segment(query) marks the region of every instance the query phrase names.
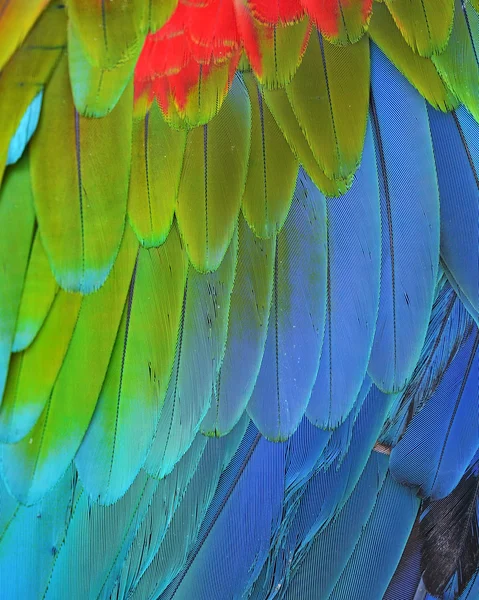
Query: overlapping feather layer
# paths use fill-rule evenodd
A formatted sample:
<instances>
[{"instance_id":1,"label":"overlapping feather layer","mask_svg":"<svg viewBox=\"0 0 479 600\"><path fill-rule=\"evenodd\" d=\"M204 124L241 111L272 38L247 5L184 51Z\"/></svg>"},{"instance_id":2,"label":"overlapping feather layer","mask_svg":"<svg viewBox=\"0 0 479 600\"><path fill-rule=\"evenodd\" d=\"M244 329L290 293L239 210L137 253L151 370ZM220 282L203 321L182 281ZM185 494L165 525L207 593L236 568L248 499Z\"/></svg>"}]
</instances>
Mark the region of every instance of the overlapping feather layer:
<instances>
[{"instance_id":1,"label":"overlapping feather layer","mask_svg":"<svg viewBox=\"0 0 479 600\"><path fill-rule=\"evenodd\" d=\"M477 504L479 252L479 84L477 3L455 1L281 0L143 0L18 2L0 12L0 31L7 34L0 53L0 385L1 395L0 576L4 598L159 598L412 599L424 587L440 598L465 598L474 593L479 565Z\"/></svg>"}]
</instances>

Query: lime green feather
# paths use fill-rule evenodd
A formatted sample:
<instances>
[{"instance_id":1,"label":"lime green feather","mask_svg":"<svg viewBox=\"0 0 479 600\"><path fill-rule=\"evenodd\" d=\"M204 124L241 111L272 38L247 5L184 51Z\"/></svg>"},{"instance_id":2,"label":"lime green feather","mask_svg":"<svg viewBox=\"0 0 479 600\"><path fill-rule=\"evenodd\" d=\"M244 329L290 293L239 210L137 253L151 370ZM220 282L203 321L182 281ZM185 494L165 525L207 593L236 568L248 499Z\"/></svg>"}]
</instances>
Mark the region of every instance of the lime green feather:
<instances>
[{"instance_id":1,"label":"lime green feather","mask_svg":"<svg viewBox=\"0 0 479 600\"><path fill-rule=\"evenodd\" d=\"M17 0L14 2L4 2L1 7L0 14L0 37L2 41L0 48L0 72L14 52L21 44L27 35L37 19L48 3L48 0Z\"/></svg>"},{"instance_id":2,"label":"lime green feather","mask_svg":"<svg viewBox=\"0 0 479 600\"><path fill-rule=\"evenodd\" d=\"M0 437L2 441L10 443L17 442L27 435L38 420L50 397L70 344L80 309L82 297L80 294L73 294L60 290L56 296L50 311L42 327L32 343L25 351L13 355L12 367L9 371L3 406L0 411Z\"/></svg>"},{"instance_id":3,"label":"lime green feather","mask_svg":"<svg viewBox=\"0 0 479 600\"><path fill-rule=\"evenodd\" d=\"M391 15L385 5L376 2L369 27L369 33L372 39L410 82L428 101L434 107L443 111L448 111L458 106L459 102L443 81L430 59L422 57L415 53L405 40L396 26Z\"/></svg>"},{"instance_id":4,"label":"lime green feather","mask_svg":"<svg viewBox=\"0 0 479 600\"><path fill-rule=\"evenodd\" d=\"M369 20L371 15L371 11L365 12L366 1L362 0L337 0L337 4L339 9L337 19L338 31L334 34L329 35L328 38L332 43L343 45L354 43L360 40L367 28ZM334 3L329 5L333 7Z\"/></svg>"},{"instance_id":5,"label":"lime green feather","mask_svg":"<svg viewBox=\"0 0 479 600\"><path fill-rule=\"evenodd\" d=\"M248 165L248 171L245 190L242 202L242 211L249 225L257 235L263 238L268 238L278 231L285 221L292 199L298 171L298 163L283 135L266 104L254 78L251 74L245 73L243 79L248 90L251 105L252 115L251 149Z\"/></svg>"},{"instance_id":6,"label":"lime green feather","mask_svg":"<svg viewBox=\"0 0 479 600\"><path fill-rule=\"evenodd\" d=\"M248 94L242 80L236 78L228 95L217 116L205 126L191 130L188 134L176 209L179 228L191 262L200 271L213 271L218 268L230 243L236 223L245 186L250 148L251 126L251 110Z\"/></svg>"},{"instance_id":7,"label":"lime green feather","mask_svg":"<svg viewBox=\"0 0 479 600\"><path fill-rule=\"evenodd\" d=\"M0 400L3 395L14 337L17 317L32 240L34 228L34 216L29 168L28 155L25 155L19 162L8 170L0 192L0 265L1 281L0 304Z\"/></svg>"},{"instance_id":8,"label":"lime green feather","mask_svg":"<svg viewBox=\"0 0 479 600\"><path fill-rule=\"evenodd\" d=\"M173 13L178 3L178 0L148 0L148 22L150 31L154 32L160 29L168 20Z\"/></svg>"},{"instance_id":9,"label":"lime green feather","mask_svg":"<svg viewBox=\"0 0 479 600\"><path fill-rule=\"evenodd\" d=\"M108 2L77 0L66 0L70 24L83 48L84 53L92 64L101 69L111 69L127 61L140 51L146 35L147 25L147 3L143 0L117 0Z\"/></svg>"},{"instance_id":10,"label":"lime green feather","mask_svg":"<svg viewBox=\"0 0 479 600\"><path fill-rule=\"evenodd\" d=\"M275 89L289 83L295 74L301 62L307 43L310 31L309 19L305 18L296 23L285 25L279 24L273 27L267 26L256 22L257 35L261 56L261 72L256 74L258 81L269 89Z\"/></svg>"},{"instance_id":11,"label":"lime green feather","mask_svg":"<svg viewBox=\"0 0 479 600\"><path fill-rule=\"evenodd\" d=\"M89 119L81 116L75 111L70 89L67 60L64 56L46 89L43 107L38 128L31 145L31 159L32 181L36 211L43 243L56 279L61 286L70 291L92 292L103 284L110 271L118 251L125 222L130 165L132 106L132 85L128 86L116 107L109 115L101 119Z\"/></svg>"},{"instance_id":12,"label":"lime green feather","mask_svg":"<svg viewBox=\"0 0 479 600\"><path fill-rule=\"evenodd\" d=\"M143 118L133 118L132 159L128 206L128 214L130 222L141 244L147 247L156 246L164 242L172 225L185 148L186 134L185 130L175 130L166 122L156 102L153 103L149 111Z\"/></svg>"},{"instance_id":13,"label":"lime green feather","mask_svg":"<svg viewBox=\"0 0 479 600\"><path fill-rule=\"evenodd\" d=\"M138 250L138 242L131 228L127 227L116 262L108 279L99 291L83 298L71 341L51 394L39 419L29 434L17 444L3 446L2 465L3 476L11 492L24 504L33 504L55 485L75 456L89 424L100 393L110 359L124 307Z\"/></svg>"},{"instance_id":14,"label":"lime green feather","mask_svg":"<svg viewBox=\"0 0 479 600\"><path fill-rule=\"evenodd\" d=\"M232 290L235 278L238 252L238 236L236 228L230 245L219 267L213 273L198 273L190 263L188 271L184 297L182 315L176 348L176 353L165 401L152 446L144 467L148 473L155 477L161 477L171 472L177 462L190 446L211 403L211 396L225 351Z\"/></svg>"},{"instance_id":15,"label":"lime green feather","mask_svg":"<svg viewBox=\"0 0 479 600\"><path fill-rule=\"evenodd\" d=\"M13 349L16 352L26 349L34 340L43 324L49 312L59 288L51 270L38 230L37 230L30 255L17 321Z\"/></svg>"}]
</instances>

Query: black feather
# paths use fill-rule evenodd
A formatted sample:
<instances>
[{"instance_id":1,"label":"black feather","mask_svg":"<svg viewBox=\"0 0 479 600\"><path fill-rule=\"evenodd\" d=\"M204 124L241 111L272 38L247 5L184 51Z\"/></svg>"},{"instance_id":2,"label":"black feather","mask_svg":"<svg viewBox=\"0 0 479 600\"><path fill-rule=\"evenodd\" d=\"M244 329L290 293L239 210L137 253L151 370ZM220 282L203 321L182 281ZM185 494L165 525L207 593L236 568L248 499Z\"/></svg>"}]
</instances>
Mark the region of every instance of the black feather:
<instances>
[{"instance_id":1,"label":"black feather","mask_svg":"<svg viewBox=\"0 0 479 600\"><path fill-rule=\"evenodd\" d=\"M423 544L421 560L421 568L425 585L431 595L441 598L456 598L464 591L479 565L479 524L478 520L479 480L479 451L458 485L450 495L440 500L425 503L420 522L420 536Z\"/></svg>"}]
</instances>

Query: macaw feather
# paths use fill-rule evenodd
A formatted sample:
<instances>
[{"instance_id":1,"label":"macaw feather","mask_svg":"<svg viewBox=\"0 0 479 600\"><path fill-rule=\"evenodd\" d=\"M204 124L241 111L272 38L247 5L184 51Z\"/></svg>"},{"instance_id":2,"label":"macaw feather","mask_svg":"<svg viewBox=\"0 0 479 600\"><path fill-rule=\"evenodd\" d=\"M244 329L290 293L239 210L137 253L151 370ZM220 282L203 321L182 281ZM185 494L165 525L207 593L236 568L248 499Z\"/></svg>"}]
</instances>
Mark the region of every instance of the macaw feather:
<instances>
[{"instance_id":1,"label":"macaw feather","mask_svg":"<svg viewBox=\"0 0 479 600\"><path fill-rule=\"evenodd\" d=\"M146 247L158 246L166 240L172 225L180 181L186 142L186 131L172 129L165 120L156 102L153 102L145 117L133 119L132 159L128 206L128 214L129 220L141 244Z\"/></svg>"},{"instance_id":2,"label":"macaw feather","mask_svg":"<svg viewBox=\"0 0 479 600\"><path fill-rule=\"evenodd\" d=\"M297 428L306 409L317 373L324 330L326 299L326 212L325 199L304 172L299 174L292 205L287 221L277 237L274 264L273 290L267 336L261 367L252 396L248 404L248 412L261 433L271 440L278 441L287 439Z\"/></svg>"},{"instance_id":3,"label":"macaw feather","mask_svg":"<svg viewBox=\"0 0 479 600\"><path fill-rule=\"evenodd\" d=\"M416 54L402 36L386 6L381 3L375 2L373 14L369 27L368 32L374 42L418 91L434 108L444 111L451 110L459 105L459 101L438 72L432 60Z\"/></svg>"},{"instance_id":4,"label":"macaw feather","mask_svg":"<svg viewBox=\"0 0 479 600\"><path fill-rule=\"evenodd\" d=\"M380 188L382 228L381 287L378 320L368 371L373 380L382 391L395 392L403 389L414 371L425 339L435 293L439 260L439 195L429 123L425 102L378 49L373 48L371 118L375 140ZM401 137L407 138L408 154L397 154ZM413 262L423 275L419 280L409 267ZM395 100L400 97L400 104Z\"/></svg>"},{"instance_id":5,"label":"macaw feather","mask_svg":"<svg viewBox=\"0 0 479 600\"><path fill-rule=\"evenodd\" d=\"M194 267L201 272L215 271L221 263L231 241L235 228L246 181L248 160L250 151L251 109L247 91L242 81L237 77L218 115L209 124L193 129L188 133L176 208L178 226L190 260Z\"/></svg>"},{"instance_id":6,"label":"macaw feather","mask_svg":"<svg viewBox=\"0 0 479 600\"><path fill-rule=\"evenodd\" d=\"M69 291L92 292L100 287L108 276L119 250L125 224L130 168L131 140L132 86L126 90L114 111L102 119L90 119L79 115L74 108L68 77L67 58L63 57L45 91L45 100L38 129L31 145L31 165L34 199L41 237L54 274L60 286ZM62 156L61 169L53 158L46 161L45 156L48 149L53 157Z\"/></svg>"},{"instance_id":7,"label":"macaw feather","mask_svg":"<svg viewBox=\"0 0 479 600\"><path fill-rule=\"evenodd\" d=\"M327 262L326 323L319 370L306 413L313 424L326 428L335 428L345 419L353 407L365 377L373 342L379 305L381 249L381 233L379 192L372 126L368 125L362 163L356 174L352 188L341 198L326 199L327 239Z\"/></svg>"},{"instance_id":8,"label":"macaw feather","mask_svg":"<svg viewBox=\"0 0 479 600\"><path fill-rule=\"evenodd\" d=\"M178 460L187 450L199 429L211 403L211 397L218 375L225 349L228 326L228 318L237 262L238 235L236 231L220 267L212 273L198 273L190 263L188 270L183 299L181 318L176 347L176 353L163 409L144 468L154 477L162 477L171 471Z\"/></svg>"},{"instance_id":9,"label":"macaw feather","mask_svg":"<svg viewBox=\"0 0 479 600\"><path fill-rule=\"evenodd\" d=\"M257 236L264 238L269 238L281 229L287 216L291 203L298 173L298 165L297 161L263 98L262 93L252 75L244 72L243 79L247 88L251 105L252 119L251 145L246 182L242 203L242 211L249 225Z\"/></svg>"},{"instance_id":10,"label":"macaw feather","mask_svg":"<svg viewBox=\"0 0 479 600\"><path fill-rule=\"evenodd\" d=\"M406 41L418 56L429 57L435 54L439 54L446 48L453 25L455 0L386 0L386 4L398 28Z\"/></svg>"},{"instance_id":11,"label":"macaw feather","mask_svg":"<svg viewBox=\"0 0 479 600\"><path fill-rule=\"evenodd\" d=\"M47 256L44 249L38 229L37 228L30 255L17 318L15 336L12 348L14 352L20 352L29 347L36 338L44 323L58 293L59 287L52 273Z\"/></svg>"},{"instance_id":12,"label":"macaw feather","mask_svg":"<svg viewBox=\"0 0 479 600\"><path fill-rule=\"evenodd\" d=\"M0 255L1 277L0 316L0 400L3 395L7 379L9 362L14 340L16 324L33 237L35 219L33 210L29 163L29 158L26 154L18 163L8 169L0 193Z\"/></svg>"},{"instance_id":13,"label":"macaw feather","mask_svg":"<svg viewBox=\"0 0 479 600\"><path fill-rule=\"evenodd\" d=\"M64 6L60 0L51 3L38 20L25 40L23 44L2 69L0 79L0 182L2 177L10 147L11 140L18 128L29 106L48 81L66 46L66 22Z\"/></svg>"},{"instance_id":14,"label":"macaw feather","mask_svg":"<svg viewBox=\"0 0 479 600\"><path fill-rule=\"evenodd\" d=\"M355 44L344 46L336 46L330 43L316 30L312 32L304 57L293 79L285 88L294 114L307 140L313 155L326 176L332 179L347 178L357 169L360 161L366 130L370 80L369 75L369 44L366 37ZM348 98L349 93L355 98L353 102Z\"/></svg>"},{"instance_id":15,"label":"macaw feather","mask_svg":"<svg viewBox=\"0 0 479 600\"><path fill-rule=\"evenodd\" d=\"M28 435L15 445L2 446L2 474L10 490L22 504L32 505L46 494L63 475L76 454L92 416L101 390L116 337L126 299L138 249L138 243L132 229L126 228L119 254L108 280L98 292L83 298L70 343L53 387L38 421Z\"/></svg>"},{"instance_id":16,"label":"macaw feather","mask_svg":"<svg viewBox=\"0 0 479 600\"><path fill-rule=\"evenodd\" d=\"M165 243L158 248L140 249L107 373L94 415L77 454L75 461L82 481L89 494L103 503L112 503L127 491L145 461L154 436L163 405L172 369L181 317L188 265L187 257L181 246L177 229L173 228ZM89 459L93 454L99 459L93 464ZM134 447L128 442L135 438Z\"/></svg>"}]
</instances>

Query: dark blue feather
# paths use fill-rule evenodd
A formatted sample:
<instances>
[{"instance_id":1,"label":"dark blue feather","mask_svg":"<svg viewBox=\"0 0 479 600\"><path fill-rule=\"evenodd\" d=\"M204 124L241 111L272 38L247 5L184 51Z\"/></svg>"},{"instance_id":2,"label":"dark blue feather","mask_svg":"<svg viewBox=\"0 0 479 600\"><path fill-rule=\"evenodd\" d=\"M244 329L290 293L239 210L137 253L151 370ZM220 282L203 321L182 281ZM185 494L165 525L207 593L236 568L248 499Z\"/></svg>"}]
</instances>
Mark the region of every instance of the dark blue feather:
<instances>
[{"instance_id":1,"label":"dark blue feather","mask_svg":"<svg viewBox=\"0 0 479 600\"><path fill-rule=\"evenodd\" d=\"M479 445L479 413L478 400L479 356L479 333L476 326L454 358L433 395L411 421L404 435L391 453L391 470L397 480L404 484L418 487L421 496L426 497L441 498L448 495L457 485Z\"/></svg>"},{"instance_id":2,"label":"dark blue feather","mask_svg":"<svg viewBox=\"0 0 479 600\"><path fill-rule=\"evenodd\" d=\"M343 600L351 598L358 600L381 600L392 576L399 562L410 533L416 518L419 506L419 501L411 490L397 483L389 472L378 496L377 501L366 525L335 587L329 596L329 600Z\"/></svg>"}]
</instances>

